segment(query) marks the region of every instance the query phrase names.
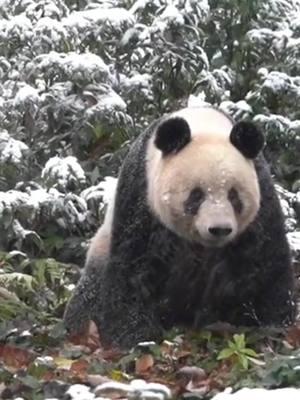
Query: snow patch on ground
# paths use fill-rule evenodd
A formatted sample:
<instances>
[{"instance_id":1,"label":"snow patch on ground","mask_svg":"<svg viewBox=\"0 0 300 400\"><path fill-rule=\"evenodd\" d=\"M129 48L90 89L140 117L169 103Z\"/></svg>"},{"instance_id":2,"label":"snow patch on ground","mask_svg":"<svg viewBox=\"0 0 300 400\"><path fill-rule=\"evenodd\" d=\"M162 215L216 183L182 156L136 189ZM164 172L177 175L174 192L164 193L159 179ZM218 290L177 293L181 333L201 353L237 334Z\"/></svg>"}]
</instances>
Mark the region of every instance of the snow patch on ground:
<instances>
[{"instance_id":1,"label":"snow patch on ground","mask_svg":"<svg viewBox=\"0 0 300 400\"><path fill-rule=\"evenodd\" d=\"M244 388L234 393L230 393L231 389L230 388L221 393L220 393L213 397L212 400L280 400L284 399L293 400L299 400L300 396L300 389L292 388L286 388L270 390L259 388L250 389L248 388Z\"/></svg>"},{"instance_id":2,"label":"snow patch on ground","mask_svg":"<svg viewBox=\"0 0 300 400\"><path fill-rule=\"evenodd\" d=\"M148 383L141 379L134 379L129 384L120 382L112 381L104 383L96 387L95 392L97 396L104 396L112 399L112 395L119 397L129 398L133 400L144 400L148 399L155 400L165 400L171 398L171 392L169 388L163 384L150 382Z\"/></svg>"},{"instance_id":3,"label":"snow patch on ground","mask_svg":"<svg viewBox=\"0 0 300 400\"><path fill-rule=\"evenodd\" d=\"M71 400L91 400L95 399L95 395L91 392L89 387L81 384L76 384L74 385L73 385L67 390L66 395L68 395L69 396Z\"/></svg>"}]
</instances>

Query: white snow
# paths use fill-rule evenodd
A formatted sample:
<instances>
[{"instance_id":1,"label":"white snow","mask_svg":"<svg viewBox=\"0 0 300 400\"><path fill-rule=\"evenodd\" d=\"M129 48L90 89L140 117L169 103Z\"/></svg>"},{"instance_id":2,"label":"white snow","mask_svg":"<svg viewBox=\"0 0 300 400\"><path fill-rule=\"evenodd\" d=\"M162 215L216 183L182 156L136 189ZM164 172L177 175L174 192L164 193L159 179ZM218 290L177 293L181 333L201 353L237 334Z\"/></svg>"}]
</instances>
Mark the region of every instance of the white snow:
<instances>
[{"instance_id":1,"label":"white snow","mask_svg":"<svg viewBox=\"0 0 300 400\"><path fill-rule=\"evenodd\" d=\"M97 103L93 106L89 107L86 111L86 115L88 119L92 118L92 117L108 119L111 121L115 121L115 113L119 111L125 113L127 108L125 101L115 92L111 89L109 89L108 92L97 97Z\"/></svg>"},{"instance_id":2,"label":"white snow","mask_svg":"<svg viewBox=\"0 0 300 400\"><path fill-rule=\"evenodd\" d=\"M269 72L267 68L263 67L261 68L257 71L258 76L261 78L266 78Z\"/></svg>"},{"instance_id":3,"label":"white snow","mask_svg":"<svg viewBox=\"0 0 300 400\"><path fill-rule=\"evenodd\" d=\"M27 84L24 84L18 91L14 100L13 104L16 106L33 103L34 104L38 104L40 101L40 99L38 91L33 87Z\"/></svg>"},{"instance_id":4,"label":"white snow","mask_svg":"<svg viewBox=\"0 0 300 400\"><path fill-rule=\"evenodd\" d=\"M195 95L191 94L188 99L188 103L187 106L189 107L193 107L202 106L206 104L208 105L209 103L205 101L206 97L206 95L204 91L201 91L199 94Z\"/></svg>"},{"instance_id":5,"label":"white snow","mask_svg":"<svg viewBox=\"0 0 300 400\"><path fill-rule=\"evenodd\" d=\"M170 4L169 4L160 16L160 19L164 21L168 21L173 23L174 24L179 25L183 25L184 24L184 20L183 16L180 12L174 5Z\"/></svg>"},{"instance_id":6,"label":"white snow","mask_svg":"<svg viewBox=\"0 0 300 400\"><path fill-rule=\"evenodd\" d=\"M96 70L100 70L108 74L108 68L101 58L95 54L91 53L85 53L81 54L73 53L69 53L64 61L64 65L66 72L73 73L83 73L83 71L87 71L88 73L92 73Z\"/></svg>"},{"instance_id":7,"label":"white snow","mask_svg":"<svg viewBox=\"0 0 300 400\"><path fill-rule=\"evenodd\" d=\"M164 31L171 26L180 26L184 25L184 18L180 11L174 6L175 5L169 4L165 9L159 16L155 18L152 24L152 30L154 31L158 31L162 32Z\"/></svg>"},{"instance_id":8,"label":"white snow","mask_svg":"<svg viewBox=\"0 0 300 400\"><path fill-rule=\"evenodd\" d=\"M24 143L18 140L13 139L6 131L0 131L0 163L9 163L17 165L24 161L24 157L28 154L29 150L28 146Z\"/></svg>"},{"instance_id":9,"label":"white snow","mask_svg":"<svg viewBox=\"0 0 300 400\"><path fill-rule=\"evenodd\" d=\"M248 388L244 388L234 393L230 393L231 391L230 389L226 389L223 393L220 393L213 397L212 400L280 400L284 399L291 400L300 400L300 389L292 388L286 388L270 390L259 388L250 389Z\"/></svg>"},{"instance_id":10,"label":"white snow","mask_svg":"<svg viewBox=\"0 0 300 400\"><path fill-rule=\"evenodd\" d=\"M247 32L247 33L246 37L255 45L274 45L274 43L278 50L279 48L280 43L283 47L284 41L285 41L292 36L293 32L289 29L287 29L276 31L273 30L268 28L262 28L260 29L253 29Z\"/></svg>"},{"instance_id":11,"label":"white snow","mask_svg":"<svg viewBox=\"0 0 300 400\"><path fill-rule=\"evenodd\" d=\"M66 26L75 26L82 29L86 26L86 20L89 21L89 26L91 22L96 25L100 26L104 23L110 24L116 29L120 29L124 26L126 27L133 26L135 22L135 18L133 14L129 11L123 8L104 8L103 6L99 6L99 7L88 10L74 12L68 17L62 20L62 23Z\"/></svg>"},{"instance_id":12,"label":"white snow","mask_svg":"<svg viewBox=\"0 0 300 400\"><path fill-rule=\"evenodd\" d=\"M13 190L9 190L11 191L4 192L0 192L0 215L1 219L3 216L3 212L6 211L10 213L13 210L17 208L23 203L23 204L27 202L28 200L28 195L19 191Z\"/></svg>"},{"instance_id":13,"label":"white snow","mask_svg":"<svg viewBox=\"0 0 300 400\"><path fill-rule=\"evenodd\" d=\"M77 384L70 386L70 388L66 391L66 395L68 395L70 396L70 400L91 400L95 399L95 395L91 392L89 387L81 384Z\"/></svg>"},{"instance_id":14,"label":"white snow","mask_svg":"<svg viewBox=\"0 0 300 400\"><path fill-rule=\"evenodd\" d=\"M288 232L287 234L287 238L291 249L295 254L300 255L300 232L298 231L294 231L296 232Z\"/></svg>"},{"instance_id":15,"label":"white snow","mask_svg":"<svg viewBox=\"0 0 300 400\"><path fill-rule=\"evenodd\" d=\"M271 95L278 95L282 96L282 103L286 102L291 103L294 101L299 101L300 97L300 82L299 77L292 77L283 72L275 71L271 71L267 76L262 84L260 91L263 93L265 92Z\"/></svg>"},{"instance_id":16,"label":"white snow","mask_svg":"<svg viewBox=\"0 0 300 400\"><path fill-rule=\"evenodd\" d=\"M77 185L81 185L85 183L86 179L84 171L80 165L75 157L70 156L63 158L56 156L49 159L46 164L42 172L41 176L45 181L56 182L53 187L57 187L65 189L67 188L68 184L73 183Z\"/></svg>"},{"instance_id":17,"label":"white snow","mask_svg":"<svg viewBox=\"0 0 300 400\"><path fill-rule=\"evenodd\" d=\"M20 41L23 41L30 38L32 34L32 29L33 27L31 21L24 14L20 14L12 17L7 20L1 20L0 28L0 32L1 34L1 30L4 37L4 38L9 39L13 37L18 37Z\"/></svg>"},{"instance_id":18,"label":"white snow","mask_svg":"<svg viewBox=\"0 0 300 400\"><path fill-rule=\"evenodd\" d=\"M119 110L126 111L127 106L125 102L117 93L112 90L105 94L98 98L98 102L96 106L94 106L106 113L107 112L114 110Z\"/></svg>"},{"instance_id":19,"label":"white snow","mask_svg":"<svg viewBox=\"0 0 300 400\"><path fill-rule=\"evenodd\" d=\"M49 367L53 367L55 365L53 357L49 356L39 356L41 357L36 357L34 361L35 364L44 365Z\"/></svg>"},{"instance_id":20,"label":"white snow","mask_svg":"<svg viewBox=\"0 0 300 400\"><path fill-rule=\"evenodd\" d=\"M39 19L34 27L33 32L34 36L34 40L40 40L42 35L47 35L47 38L52 42L57 43L64 39L66 39L68 35L67 31L63 25L62 24L62 23L54 19L48 17L44 17L40 19Z\"/></svg>"},{"instance_id":21,"label":"white snow","mask_svg":"<svg viewBox=\"0 0 300 400\"><path fill-rule=\"evenodd\" d=\"M297 220L295 211L292 205L295 202L296 196L294 193L288 191L278 184L275 184L275 188L280 200L280 203L283 213L285 217L285 227L287 232L293 231L296 228L297 224Z\"/></svg>"},{"instance_id":22,"label":"white snow","mask_svg":"<svg viewBox=\"0 0 300 400\"><path fill-rule=\"evenodd\" d=\"M273 93L279 92L285 89L287 84L290 80L290 77L286 74L282 72L277 71L273 71L268 74L268 75L263 83L263 87L271 89Z\"/></svg>"},{"instance_id":23,"label":"white snow","mask_svg":"<svg viewBox=\"0 0 300 400\"><path fill-rule=\"evenodd\" d=\"M41 205L49 203L53 200L53 191L49 192L44 189L38 189L36 190L28 190L28 193L29 197L27 203L30 206L37 210Z\"/></svg>"},{"instance_id":24,"label":"white snow","mask_svg":"<svg viewBox=\"0 0 300 400\"><path fill-rule=\"evenodd\" d=\"M156 342L152 341L145 341L143 342L139 342L137 345L137 346L142 347L147 347L156 345Z\"/></svg>"},{"instance_id":25,"label":"white snow","mask_svg":"<svg viewBox=\"0 0 300 400\"><path fill-rule=\"evenodd\" d=\"M73 52L65 53L60 53L52 51L47 54L40 55L33 60L39 70L46 71L52 68L56 73L61 71L69 80L83 80L87 81L96 80L104 81L111 79L109 69L102 59L97 55L89 52L83 53L77 53Z\"/></svg>"},{"instance_id":26,"label":"white snow","mask_svg":"<svg viewBox=\"0 0 300 400\"><path fill-rule=\"evenodd\" d=\"M171 398L171 392L169 388L163 384L147 382L141 379L135 379L128 384L120 382L114 381L106 382L96 387L95 390L96 395L103 395L109 397L112 393L119 397L126 397L131 399L142 400L150 399L155 400L162 400Z\"/></svg>"},{"instance_id":27,"label":"white snow","mask_svg":"<svg viewBox=\"0 0 300 400\"><path fill-rule=\"evenodd\" d=\"M280 24L281 26L284 21L284 19L292 18L294 14L297 14L300 10L300 4L299 0L266 0L261 3L261 6L265 9L265 13L271 21L273 18L276 22L277 21L279 16L281 17L280 20Z\"/></svg>"},{"instance_id":28,"label":"white snow","mask_svg":"<svg viewBox=\"0 0 300 400\"><path fill-rule=\"evenodd\" d=\"M149 4L158 8L159 6L160 8L161 4L160 0L136 0L135 2L134 0L132 7L130 8L130 12L134 13L133 14L140 10L142 10L146 8L148 4Z\"/></svg>"},{"instance_id":29,"label":"white snow","mask_svg":"<svg viewBox=\"0 0 300 400\"><path fill-rule=\"evenodd\" d=\"M204 21L208 17L210 12L210 8L208 0L187 0L183 2L184 7L184 11L189 15L191 16L195 16L195 11L197 11L197 16L199 20ZM181 4L180 0L176 2Z\"/></svg>"},{"instance_id":30,"label":"white snow","mask_svg":"<svg viewBox=\"0 0 300 400\"><path fill-rule=\"evenodd\" d=\"M32 335L32 334L29 330L25 330L21 332L19 336L22 337L31 337Z\"/></svg>"},{"instance_id":31,"label":"white snow","mask_svg":"<svg viewBox=\"0 0 300 400\"><path fill-rule=\"evenodd\" d=\"M107 204L114 198L117 186L117 182L118 182L117 178L115 178L107 176L104 180L98 184L98 187L101 191L102 189L102 196L103 202Z\"/></svg>"},{"instance_id":32,"label":"white snow","mask_svg":"<svg viewBox=\"0 0 300 400\"><path fill-rule=\"evenodd\" d=\"M227 101L223 101L220 105L220 109L234 117L237 120L241 119L244 117L251 115L253 111L251 106L244 100L241 100L237 102L236 103L228 100Z\"/></svg>"},{"instance_id":33,"label":"white snow","mask_svg":"<svg viewBox=\"0 0 300 400\"><path fill-rule=\"evenodd\" d=\"M135 73L130 77L126 77L125 75L121 76L121 88L127 92L128 94L132 91L138 91L138 92L143 94L144 95L149 99L153 99L152 88L152 79L151 75L146 73L144 74Z\"/></svg>"},{"instance_id":34,"label":"white snow","mask_svg":"<svg viewBox=\"0 0 300 400\"><path fill-rule=\"evenodd\" d=\"M300 135L300 120L296 120L292 121L289 119L281 115L273 114L266 115L262 114L257 114L252 120L265 128L266 133L277 137L284 136L287 140L289 137L293 138L296 134Z\"/></svg>"},{"instance_id":35,"label":"white snow","mask_svg":"<svg viewBox=\"0 0 300 400\"><path fill-rule=\"evenodd\" d=\"M104 208L106 206L112 202L115 196L117 185L117 178L112 177L108 176L103 179L104 180L99 183L84 190L80 193L80 197L83 198L86 203L88 203L91 201L95 201L98 205L99 203L98 210L101 212Z\"/></svg>"},{"instance_id":36,"label":"white snow","mask_svg":"<svg viewBox=\"0 0 300 400\"><path fill-rule=\"evenodd\" d=\"M16 190L12 190L5 192L0 192L0 219L5 217L7 221L13 221L9 228L12 233L21 240L27 235L36 235L35 232L24 229L18 220L14 219L18 216L22 219L26 219L27 223L33 224L43 215L44 221L50 221L55 222L64 229L68 229L68 233L84 226L87 230L90 225L90 212L87 207L86 201L81 197L71 193L64 194L52 187L49 191L42 189L31 190L29 187L26 193Z\"/></svg>"},{"instance_id":37,"label":"white snow","mask_svg":"<svg viewBox=\"0 0 300 400\"><path fill-rule=\"evenodd\" d=\"M31 19L36 21L43 17L49 17L55 19L60 19L66 13L67 9L63 1L43 0L33 1L26 8L26 15Z\"/></svg>"},{"instance_id":38,"label":"white snow","mask_svg":"<svg viewBox=\"0 0 300 400\"><path fill-rule=\"evenodd\" d=\"M84 31L86 29L90 26L90 22L88 18L84 16L83 12L79 12L74 12L69 15L69 16L62 19L61 22L64 27L71 29L77 29L80 33L80 31Z\"/></svg>"}]
</instances>

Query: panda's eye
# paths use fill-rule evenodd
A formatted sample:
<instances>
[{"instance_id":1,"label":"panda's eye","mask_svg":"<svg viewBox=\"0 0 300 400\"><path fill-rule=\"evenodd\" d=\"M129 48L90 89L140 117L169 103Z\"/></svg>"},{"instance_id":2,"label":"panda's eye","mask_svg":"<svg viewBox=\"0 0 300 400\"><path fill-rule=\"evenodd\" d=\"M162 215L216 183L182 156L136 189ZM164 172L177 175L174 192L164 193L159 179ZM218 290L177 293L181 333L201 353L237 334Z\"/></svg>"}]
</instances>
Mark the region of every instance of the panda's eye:
<instances>
[{"instance_id":1,"label":"panda's eye","mask_svg":"<svg viewBox=\"0 0 300 400\"><path fill-rule=\"evenodd\" d=\"M231 188L228 193L228 199L232 205L236 213L240 214L242 212L243 206L242 202L239 196L238 192L235 188Z\"/></svg>"},{"instance_id":2,"label":"panda's eye","mask_svg":"<svg viewBox=\"0 0 300 400\"><path fill-rule=\"evenodd\" d=\"M197 187L192 190L188 198L185 200L184 205L184 212L187 214L192 215L196 215L200 206L201 202L203 201L205 196L204 193L201 188Z\"/></svg>"}]
</instances>

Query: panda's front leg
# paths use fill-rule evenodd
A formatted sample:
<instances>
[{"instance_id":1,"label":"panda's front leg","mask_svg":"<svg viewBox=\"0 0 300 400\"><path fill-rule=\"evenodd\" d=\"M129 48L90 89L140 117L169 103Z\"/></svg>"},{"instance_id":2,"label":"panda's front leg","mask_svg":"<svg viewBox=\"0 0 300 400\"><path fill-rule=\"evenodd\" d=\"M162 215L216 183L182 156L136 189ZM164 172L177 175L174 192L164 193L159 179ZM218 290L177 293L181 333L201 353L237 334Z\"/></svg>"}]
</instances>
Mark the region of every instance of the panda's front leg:
<instances>
[{"instance_id":1,"label":"panda's front leg","mask_svg":"<svg viewBox=\"0 0 300 400\"><path fill-rule=\"evenodd\" d=\"M207 326L216 322L224 321L229 322L228 314L228 310L233 310L233 303L237 309L238 285L226 261L224 260L214 266L211 271L206 282L205 288L202 294L200 302L201 306L199 311L196 314L194 324L199 327Z\"/></svg>"},{"instance_id":2,"label":"panda's front leg","mask_svg":"<svg viewBox=\"0 0 300 400\"><path fill-rule=\"evenodd\" d=\"M101 343L104 345L111 345L126 349L130 348L142 341L159 341L162 336L162 327L158 317L157 305L150 296L147 281L139 278L139 272L149 268L144 264L137 267L136 263L132 266L125 265L121 262L111 261L106 269L102 285L102 289L99 295L95 306L95 310L99 309L99 312L94 312L94 319L99 330Z\"/></svg>"},{"instance_id":3,"label":"panda's front leg","mask_svg":"<svg viewBox=\"0 0 300 400\"><path fill-rule=\"evenodd\" d=\"M89 320L93 319L93 310L98 294L101 290L101 284L102 278L100 273L95 274L88 270L83 273L66 307L63 318L65 327L70 334L77 334L83 332L87 326Z\"/></svg>"},{"instance_id":4,"label":"panda's front leg","mask_svg":"<svg viewBox=\"0 0 300 400\"><path fill-rule=\"evenodd\" d=\"M258 319L259 325L266 326L286 326L290 325L295 321L296 313L296 307L295 292L293 283L293 279L289 271L280 271L267 281L257 298L255 306L256 314Z\"/></svg>"}]
</instances>

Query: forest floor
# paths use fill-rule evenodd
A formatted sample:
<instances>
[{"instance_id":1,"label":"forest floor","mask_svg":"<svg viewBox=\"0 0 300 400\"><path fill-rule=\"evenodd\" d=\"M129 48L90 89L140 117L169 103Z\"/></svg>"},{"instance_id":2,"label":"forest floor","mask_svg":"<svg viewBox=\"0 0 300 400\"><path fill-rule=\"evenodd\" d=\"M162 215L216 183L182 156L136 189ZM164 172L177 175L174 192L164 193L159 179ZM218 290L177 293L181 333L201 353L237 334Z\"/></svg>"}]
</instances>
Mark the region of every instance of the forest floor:
<instances>
[{"instance_id":1,"label":"forest floor","mask_svg":"<svg viewBox=\"0 0 300 400\"><path fill-rule=\"evenodd\" d=\"M213 331L170 331L162 344L158 344L150 342L141 344L126 354L114 349L103 349L96 329L92 323L84 336L68 337L63 327L61 317L73 283L79 278L75 266L58 263L51 259L30 261L20 252L1 255L0 268L2 268L0 297L1 301L0 320L0 399L13 399L22 398L27 400L54 399L90 400L98 396L116 399L127 397L126 390L130 390L130 383L136 379L163 384L154 390L158 399L166 398L170 395L174 398L194 397L200 399L208 399L225 388L258 387L273 388L295 386L300 388L300 323L284 331L273 331L260 329L233 331L232 327L220 326ZM102 385L107 382L111 383L109 387ZM144 383L135 382L136 386Z\"/></svg>"}]
</instances>

